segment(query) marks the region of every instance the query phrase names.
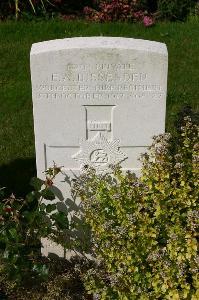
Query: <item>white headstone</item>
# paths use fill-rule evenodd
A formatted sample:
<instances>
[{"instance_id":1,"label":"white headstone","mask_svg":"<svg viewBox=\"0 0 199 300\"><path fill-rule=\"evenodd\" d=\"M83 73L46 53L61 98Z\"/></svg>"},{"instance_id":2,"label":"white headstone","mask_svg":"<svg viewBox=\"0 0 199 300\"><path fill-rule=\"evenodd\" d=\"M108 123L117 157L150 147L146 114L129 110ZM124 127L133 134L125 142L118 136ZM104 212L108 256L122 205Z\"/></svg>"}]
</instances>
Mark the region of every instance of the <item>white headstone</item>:
<instances>
[{"instance_id":1,"label":"white headstone","mask_svg":"<svg viewBox=\"0 0 199 300\"><path fill-rule=\"evenodd\" d=\"M32 88L37 169L37 176L43 179L43 171L49 167L53 166L53 162L64 167L64 172L69 175L77 173L86 165L90 165L96 168L99 173L103 173L109 170L109 164L121 163L123 170L131 170L137 172L140 167L138 158L152 142L152 136L164 132L165 126L167 75L168 59L166 45L161 43L129 38L105 37L80 37L49 41L33 44L31 52L31 66ZM61 192L58 198L62 200L71 196L64 180L64 175L60 175L57 179L57 185Z\"/></svg>"}]
</instances>

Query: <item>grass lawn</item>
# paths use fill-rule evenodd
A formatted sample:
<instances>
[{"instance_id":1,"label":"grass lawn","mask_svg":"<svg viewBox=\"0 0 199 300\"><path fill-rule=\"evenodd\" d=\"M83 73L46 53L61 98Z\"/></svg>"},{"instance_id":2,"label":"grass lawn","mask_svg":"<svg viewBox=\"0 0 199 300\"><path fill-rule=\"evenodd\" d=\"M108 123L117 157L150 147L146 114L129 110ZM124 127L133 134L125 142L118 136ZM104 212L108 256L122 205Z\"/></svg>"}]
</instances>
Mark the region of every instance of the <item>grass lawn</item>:
<instances>
[{"instance_id":1,"label":"grass lawn","mask_svg":"<svg viewBox=\"0 0 199 300\"><path fill-rule=\"evenodd\" d=\"M81 21L69 22L55 21L45 21L19 22L11 21L0 24L0 186L7 186L9 191L13 191L19 196L24 194L28 189L28 184L31 176L35 175L35 159L31 91L29 63L29 54L32 43L53 39L80 36L118 36L147 39L166 43L168 48L169 56L169 69L168 86L167 109L167 130L172 130L173 124L176 114L183 105L190 104L194 110L198 110L199 56L199 21L193 20L186 23L162 23L150 28L145 28L139 24L128 24L124 23L108 24L94 24Z\"/></svg>"}]
</instances>

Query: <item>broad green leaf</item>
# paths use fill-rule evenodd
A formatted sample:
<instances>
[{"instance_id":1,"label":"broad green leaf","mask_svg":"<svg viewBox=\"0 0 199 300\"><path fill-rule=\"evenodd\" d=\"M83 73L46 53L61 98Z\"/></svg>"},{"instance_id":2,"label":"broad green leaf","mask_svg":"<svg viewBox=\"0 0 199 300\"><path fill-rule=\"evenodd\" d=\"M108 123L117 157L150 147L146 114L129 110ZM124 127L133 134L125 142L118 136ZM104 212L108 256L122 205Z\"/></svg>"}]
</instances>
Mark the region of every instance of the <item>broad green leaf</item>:
<instances>
[{"instance_id":1,"label":"broad green leaf","mask_svg":"<svg viewBox=\"0 0 199 300\"><path fill-rule=\"evenodd\" d=\"M30 182L30 185L33 186L36 191L39 191L44 183L44 181L38 178L34 177L33 177Z\"/></svg>"},{"instance_id":2,"label":"broad green leaf","mask_svg":"<svg viewBox=\"0 0 199 300\"><path fill-rule=\"evenodd\" d=\"M56 213L51 216L53 220L55 220L56 225L61 229L67 229L68 227L69 222L68 219L67 215L63 212L58 212Z\"/></svg>"},{"instance_id":3,"label":"broad green leaf","mask_svg":"<svg viewBox=\"0 0 199 300\"><path fill-rule=\"evenodd\" d=\"M54 200L55 198L55 196L53 192L48 188L47 188L41 191L41 193L42 197L47 200Z\"/></svg>"},{"instance_id":4,"label":"broad green leaf","mask_svg":"<svg viewBox=\"0 0 199 300\"><path fill-rule=\"evenodd\" d=\"M57 207L56 204L48 204L46 207L46 211L47 213L51 213L52 211L56 210Z\"/></svg>"},{"instance_id":5,"label":"broad green leaf","mask_svg":"<svg viewBox=\"0 0 199 300\"><path fill-rule=\"evenodd\" d=\"M38 201L40 198L41 197L41 193L37 192L33 192L35 191L31 192L30 193L26 195L26 199L28 203L30 203L36 200Z\"/></svg>"}]
</instances>

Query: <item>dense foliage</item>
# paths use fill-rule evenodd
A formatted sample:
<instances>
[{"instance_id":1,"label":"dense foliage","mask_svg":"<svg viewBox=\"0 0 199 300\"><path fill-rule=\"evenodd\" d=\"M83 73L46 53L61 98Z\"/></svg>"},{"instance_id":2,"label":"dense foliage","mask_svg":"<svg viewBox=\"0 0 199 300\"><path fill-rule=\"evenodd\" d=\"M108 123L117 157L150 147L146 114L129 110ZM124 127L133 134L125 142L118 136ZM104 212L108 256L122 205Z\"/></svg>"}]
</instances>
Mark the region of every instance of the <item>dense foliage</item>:
<instances>
[{"instance_id":1,"label":"dense foliage","mask_svg":"<svg viewBox=\"0 0 199 300\"><path fill-rule=\"evenodd\" d=\"M66 19L71 19L76 16L84 16L90 20L103 22L106 21L143 21L144 16L158 18L173 20L185 20L187 16L196 4L197 0L123 0L82 0L78 1L68 0L1 0L0 5L0 18L3 19L14 16L18 19L19 17L30 18L35 15L45 17L52 17L59 15Z\"/></svg>"},{"instance_id":2,"label":"dense foliage","mask_svg":"<svg viewBox=\"0 0 199 300\"><path fill-rule=\"evenodd\" d=\"M186 117L174 140L169 134L154 137L154 141L147 154L143 155L141 159L143 164L141 176L139 178L130 172L123 174L120 168L114 166L112 175L97 175L94 170L90 169L73 183L73 191L81 197L84 208L85 220L90 226L92 234L92 254L99 262L99 268L90 270L85 277L86 286L89 292L96 294L96 299L172 299L190 299L195 300L199 299L199 255L198 251L199 231L199 127L193 124L190 117Z\"/></svg>"},{"instance_id":3,"label":"dense foliage","mask_svg":"<svg viewBox=\"0 0 199 300\"><path fill-rule=\"evenodd\" d=\"M146 26L149 26L153 24L153 19L149 17L147 11L144 11L144 7L139 1L117 0L108 1L110 0L106 1L99 1L97 8L95 9L89 7L85 7L84 10L87 19L90 20L101 22L114 21L135 21L133 22L139 21L143 21Z\"/></svg>"},{"instance_id":4,"label":"dense foliage","mask_svg":"<svg viewBox=\"0 0 199 300\"><path fill-rule=\"evenodd\" d=\"M139 0L99 0L97 7L85 7L84 11L88 19L101 22L108 21L143 21L144 25L149 26L153 24L153 19L157 19L178 20L182 21L186 19L189 14L196 4L197 0L159 0L155 1ZM152 20L147 22L146 16Z\"/></svg>"},{"instance_id":5,"label":"dense foliage","mask_svg":"<svg viewBox=\"0 0 199 300\"><path fill-rule=\"evenodd\" d=\"M88 293L95 294L95 299L144 299L180 299L198 300L199 296L199 256L198 252L199 232L199 128L197 124L198 115L192 111L190 107L186 107L179 115L177 125L176 136L165 134L154 137L154 141L147 154L143 154L141 158L143 165L140 178L130 172L124 174L118 166L113 166L112 174L100 175L96 174L95 170L86 168L84 173L71 181L74 199L79 196L82 200L84 224L75 223L71 226L67 213L57 211L58 206L54 203L53 184L54 177L62 170L55 165L46 171L46 180L32 179L31 183L35 190L28 194L25 199L16 199L13 194L9 197L4 197L4 189L0 189L0 297L5 294L16 299L28 299L31 292L35 299L53 299L57 297L64 299L90 299L84 289L84 285ZM82 239L66 244L65 238L69 236L69 228L78 229L83 225L91 240L91 254L96 260L91 261L85 258L76 258L70 262L60 258L53 261L40 255L41 238L47 237L68 248L77 246L76 250L88 251L88 244ZM183 117L188 111L192 117ZM49 279L43 283L43 279Z\"/></svg>"},{"instance_id":6,"label":"dense foliage","mask_svg":"<svg viewBox=\"0 0 199 300\"><path fill-rule=\"evenodd\" d=\"M54 239L60 236L60 242L62 233L67 229L69 224L67 215L63 212L57 210L57 205L52 202L55 198L54 194L51 190L52 184L52 180L56 174L60 171L58 168L52 168L47 171L49 172L45 181L35 178L30 181L35 190L28 194L25 199L18 199L13 195L5 199L1 192L0 211L0 257L1 273L16 281L21 282L38 278L45 279L48 275L48 269L45 263L41 263L41 238L46 238Z\"/></svg>"},{"instance_id":7,"label":"dense foliage","mask_svg":"<svg viewBox=\"0 0 199 300\"><path fill-rule=\"evenodd\" d=\"M158 11L160 15L160 17L169 20L178 20L182 21L186 19L187 16L194 7L197 1L191 0L158 0Z\"/></svg>"}]
</instances>

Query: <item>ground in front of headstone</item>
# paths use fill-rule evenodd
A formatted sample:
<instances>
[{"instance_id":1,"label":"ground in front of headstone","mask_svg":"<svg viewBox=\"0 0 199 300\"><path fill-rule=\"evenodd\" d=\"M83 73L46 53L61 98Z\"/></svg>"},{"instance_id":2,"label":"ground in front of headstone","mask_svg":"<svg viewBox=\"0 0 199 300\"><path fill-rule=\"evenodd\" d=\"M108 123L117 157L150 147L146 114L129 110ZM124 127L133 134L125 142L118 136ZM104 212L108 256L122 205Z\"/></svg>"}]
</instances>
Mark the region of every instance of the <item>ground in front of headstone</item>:
<instances>
[{"instance_id":1,"label":"ground in front of headstone","mask_svg":"<svg viewBox=\"0 0 199 300\"><path fill-rule=\"evenodd\" d=\"M50 260L47 258L43 257L41 262L44 263L44 262L49 266L50 270L50 275L48 280L41 283L35 281L29 280L17 288L11 281L3 280L0 276L0 300L42 300L50 300L54 299L69 300L89 300L93 299L93 296L86 293L82 280L82 276L93 264L93 262L83 259L79 257L74 257L69 261L63 258L55 257Z\"/></svg>"}]
</instances>

